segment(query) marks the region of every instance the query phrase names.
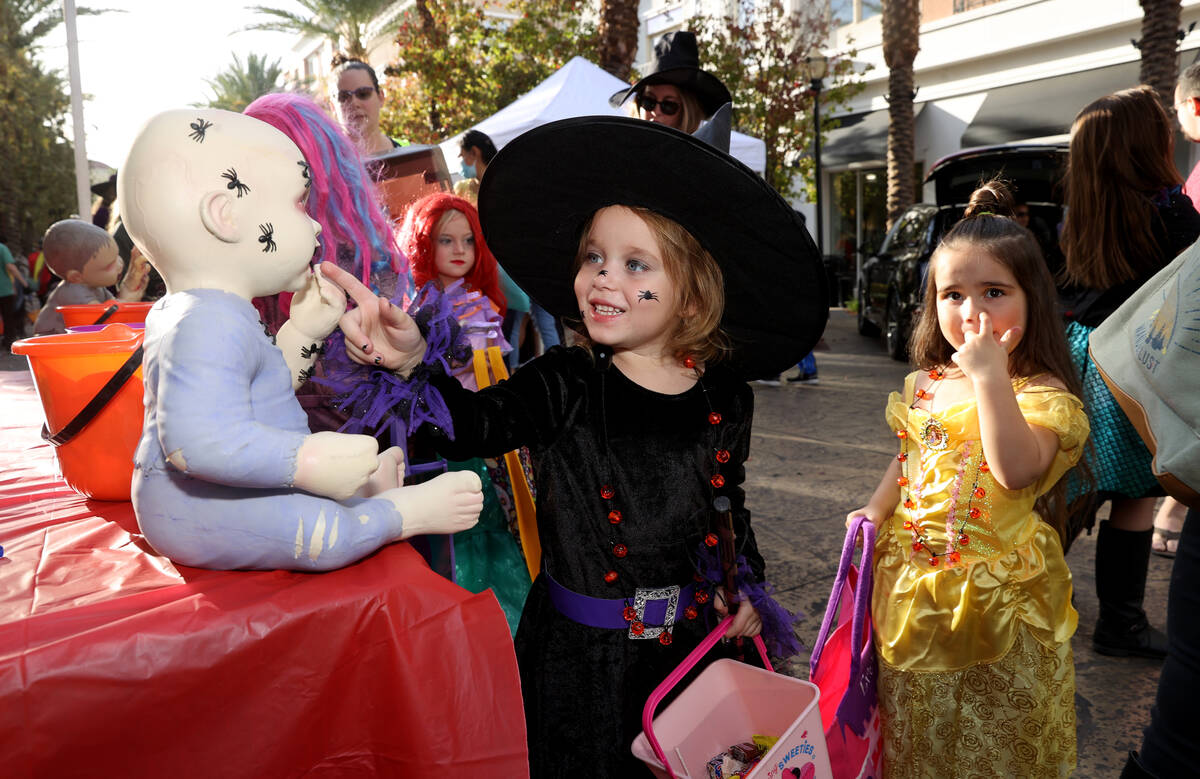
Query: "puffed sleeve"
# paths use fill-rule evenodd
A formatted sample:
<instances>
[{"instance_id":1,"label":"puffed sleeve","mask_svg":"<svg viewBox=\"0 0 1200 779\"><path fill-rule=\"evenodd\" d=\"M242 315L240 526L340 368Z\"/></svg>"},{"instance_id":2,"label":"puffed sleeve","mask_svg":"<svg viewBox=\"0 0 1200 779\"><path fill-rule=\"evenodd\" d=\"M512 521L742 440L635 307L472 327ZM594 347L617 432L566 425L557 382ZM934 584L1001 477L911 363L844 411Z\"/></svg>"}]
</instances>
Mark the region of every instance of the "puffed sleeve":
<instances>
[{"instance_id":1,"label":"puffed sleeve","mask_svg":"<svg viewBox=\"0 0 1200 779\"><path fill-rule=\"evenodd\" d=\"M1090 424L1079 399L1067 391L1049 387L1034 387L1025 389L1017 395L1018 404L1027 422L1053 431L1059 439L1059 450L1046 473L1037 485L1037 494L1045 494L1081 457L1090 429Z\"/></svg>"}]
</instances>

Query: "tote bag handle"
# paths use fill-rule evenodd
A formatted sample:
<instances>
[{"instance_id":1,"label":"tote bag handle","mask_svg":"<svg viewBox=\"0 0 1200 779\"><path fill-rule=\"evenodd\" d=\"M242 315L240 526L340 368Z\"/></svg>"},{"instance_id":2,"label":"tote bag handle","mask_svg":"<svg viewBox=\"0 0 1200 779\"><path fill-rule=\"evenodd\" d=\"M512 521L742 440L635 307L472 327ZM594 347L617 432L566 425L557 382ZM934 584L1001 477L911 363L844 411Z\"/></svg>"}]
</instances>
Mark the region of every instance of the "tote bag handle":
<instances>
[{"instance_id":1,"label":"tote bag handle","mask_svg":"<svg viewBox=\"0 0 1200 779\"><path fill-rule=\"evenodd\" d=\"M675 775L660 744L653 731L653 720L656 709L664 697L690 672L709 650L719 642L736 615L730 614L722 620L712 632L702 640L650 695L643 710L643 730L654 753L671 777L675 779ZM753 641L766 670L773 672L773 667L770 661L761 635L755 635Z\"/></svg>"},{"instance_id":2,"label":"tote bag handle","mask_svg":"<svg viewBox=\"0 0 1200 779\"><path fill-rule=\"evenodd\" d=\"M875 524L865 516L859 515L854 518L847 532L837 574L820 630L815 641L810 660L810 675L815 673L838 611L840 598L848 577L856 542L861 533L862 541L862 550L859 563L859 575L854 597L851 637L851 646L856 650L863 648L851 656L851 675L856 676L869 661L872 649L870 645L863 647L863 634L872 590L873 568L873 554L876 532Z\"/></svg>"},{"instance_id":3,"label":"tote bag handle","mask_svg":"<svg viewBox=\"0 0 1200 779\"><path fill-rule=\"evenodd\" d=\"M504 460L512 487L522 548L531 580L535 579L540 569L541 552L536 521L536 510L531 490L517 452L511 451L504 454ZM489 346L482 350L475 350L473 356L473 369L478 388L484 388L493 384L492 376L498 381L507 379L508 375L500 348L496 346Z\"/></svg>"}]
</instances>

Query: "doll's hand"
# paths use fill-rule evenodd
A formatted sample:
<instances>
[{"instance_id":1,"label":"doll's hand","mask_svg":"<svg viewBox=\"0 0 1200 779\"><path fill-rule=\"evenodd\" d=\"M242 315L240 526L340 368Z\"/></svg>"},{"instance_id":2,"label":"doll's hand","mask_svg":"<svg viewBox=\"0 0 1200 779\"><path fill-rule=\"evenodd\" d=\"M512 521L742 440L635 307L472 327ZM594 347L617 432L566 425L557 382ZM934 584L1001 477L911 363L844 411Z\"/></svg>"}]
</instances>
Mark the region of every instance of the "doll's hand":
<instances>
[{"instance_id":1,"label":"doll's hand","mask_svg":"<svg viewBox=\"0 0 1200 779\"><path fill-rule=\"evenodd\" d=\"M134 246L131 251L129 267L118 289L118 299L125 301L140 301L144 295L148 284L150 266L146 258L138 247Z\"/></svg>"},{"instance_id":2,"label":"doll's hand","mask_svg":"<svg viewBox=\"0 0 1200 779\"><path fill-rule=\"evenodd\" d=\"M1016 344L1021 331L1021 327L1013 327L998 337L993 333L991 317L986 313L980 313L976 330L965 326L963 330L964 344L950 357L954 362L973 383L988 378L1007 380L1008 374L1008 356Z\"/></svg>"},{"instance_id":3,"label":"doll's hand","mask_svg":"<svg viewBox=\"0 0 1200 779\"><path fill-rule=\"evenodd\" d=\"M379 469L378 442L371 436L346 434L323 431L307 436L297 452L297 465L293 481L293 486L311 493L329 497L339 501L348 499L368 483L369 478Z\"/></svg>"},{"instance_id":4,"label":"doll's hand","mask_svg":"<svg viewBox=\"0 0 1200 779\"><path fill-rule=\"evenodd\" d=\"M338 285L325 278L319 265L309 276L303 288L292 298L290 320L297 331L308 339L319 341L324 340L338 325L339 320L345 312L346 304L345 293Z\"/></svg>"},{"instance_id":5,"label":"doll's hand","mask_svg":"<svg viewBox=\"0 0 1200 779\"><path fill-rule=\"evenodd\" d=\"M357 307L341 316L340 325L345 337L347 355L357 363L383 367L405 376L424 359L426 344L416 324L401 308L393 305L385 298L376 296L355 277L333 264L326 262L321 266L326 276L342 287L356 301Z\"/></svg>"},{"instance_id":6,"label":"doll's hand","mask_svg":"<svg viewBox=\"0 0 1200 779\"><path fill-rule=\"evenodd\" d=\"M761 617L743 592L740 597L736 614L733 621L725 634L725 638L733 638L741 636L752 637L758 635L762 629ZM716 587L713 607L721 619L725 618L729 611L724 587Z\"/></svg>"}]
</instances>

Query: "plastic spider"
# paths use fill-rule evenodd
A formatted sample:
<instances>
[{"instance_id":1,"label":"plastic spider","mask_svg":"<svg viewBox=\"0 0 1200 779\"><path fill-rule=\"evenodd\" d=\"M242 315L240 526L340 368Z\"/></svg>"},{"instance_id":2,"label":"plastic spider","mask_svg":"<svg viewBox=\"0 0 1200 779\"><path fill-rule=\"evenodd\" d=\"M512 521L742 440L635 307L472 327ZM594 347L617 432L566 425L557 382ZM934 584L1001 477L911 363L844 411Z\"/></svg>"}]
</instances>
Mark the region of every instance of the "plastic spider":
<instances>
[{"instance_id":1,"label":"plastic spider","mask_svg":"<svg viewBox=\"0 0 1200 779\"><path fill-rule=\"evenodd\" d=\"M235 169L231 168L221 174L221 177L228 180L227 189L236 190L238 199L245 194L251 192L250 188L239 180Z\"/></svg>"},{"instance_id":2,"label":"plastic spider","mask_svg":"<svg viewBox=\"0 0 1200 779\"><path fill-rule=\"evenodd\" d=\"M276 251L277 247L273 239L273 223L259 224L261 234L257 241L265 245L262 250L264 253Z\"/></svg>"},{"instance_id":3,"label":"plastic spider","mask_svg":"<svg viewBox=\"0 0 1200 779\"><path fill-rule=\"evenodd\" d=\"M190 123L191 132L188 136L201 144L205 139L205 134L207 129L212 126L212 123L207 121L202 118L197 118L196 122Z\"/></svg>"}]
</instances>

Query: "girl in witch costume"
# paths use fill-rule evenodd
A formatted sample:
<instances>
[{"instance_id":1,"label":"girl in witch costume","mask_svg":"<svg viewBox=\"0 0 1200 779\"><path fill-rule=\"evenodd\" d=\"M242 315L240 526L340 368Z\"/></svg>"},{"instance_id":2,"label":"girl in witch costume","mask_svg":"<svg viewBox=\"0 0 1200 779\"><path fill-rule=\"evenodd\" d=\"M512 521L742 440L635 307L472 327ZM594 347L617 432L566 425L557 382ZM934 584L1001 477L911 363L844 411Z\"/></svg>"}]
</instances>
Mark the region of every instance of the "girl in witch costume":
<instances>
[{"instance_id":1,"label":"girl in witch costume","mask_svg":"<svg viewBox=\"0 0 1200 779\"><path fill-rule=\"evenodd\" d=\"M543 557L516 636L533 776L637 776L647 771L629 752L648 695L707 633L731 596L741 602L728 637L764 634L775 653L787 656L798 649L791 627L792 617L770 598L742 490L751 429L753 394L745 380L775 374L797 361L818 339L827 316L823 276L813 242L786 203L746 167L702 141L658 125L628 118L586 117L547 124L512 141L493 159L480 189L481 217L489 245L514 279L550 312L564 317L588 338L588 346L555 347L494 387L468 393L442 371L425 347L439 338L389 305L366 298L343 323L349 357L361 364L379 363L435 390L449 409L452 427L429 431L445 456L492 455L524 444L530 448L538 491L538 533ZM729 499L737 553L737 594L718 587L716 498Z\"/></svg>"},{"instance_id":2,"label":"girl in witch costume","mask_svg":"<svg viewBox=\"0 0 1200 779\"><path fill-rule=\"evenodd\" d=\"M911 353L920 370L907 376L902 393L891 393L885 416L899 440L899 451L867 505L847 516L866 515L878 526L872 615L878 664L877 690L882 731L884 777L1067 776L1076 763L1073 660L1070 642L1078 621L1061 540L1065 518L1060 477L1079 460L1089 431L1055 304L1055 290L1034 236L1011 219L1012 198L1000 183L990 182L974 192L965 216L942 241L932 258L922 316L913 335Z\"/></svg>"},{"instance_id":3,"label":"girl in witch costume","mask_svg":"<svg viewBox=\"0 0 1200 779\"><path fill-rule=\"evenodd\" d=\"M414 284L419 290L429 284L450 292L456 320L461 324L474 351L495 345L506 351L509 347L501 334L505 300L500 285L498 263L483 240L476 208L464 199L440 191L421 198L408 209L401 232L400 244L411 263ZM510 532L509 511L514 504L511 483L503 462L492 458L472 457L446 461L447 471L473 471L485 485L484 504L479 523L466 534L457 534L453 540L454 582L475 593L491 588L504 611L511 630L515 634L531 580L516 539ZM470 362L452 374L468 390L478 389ZM515 512L510 523L515 526Z\"/></svg>"}]
</instances>

